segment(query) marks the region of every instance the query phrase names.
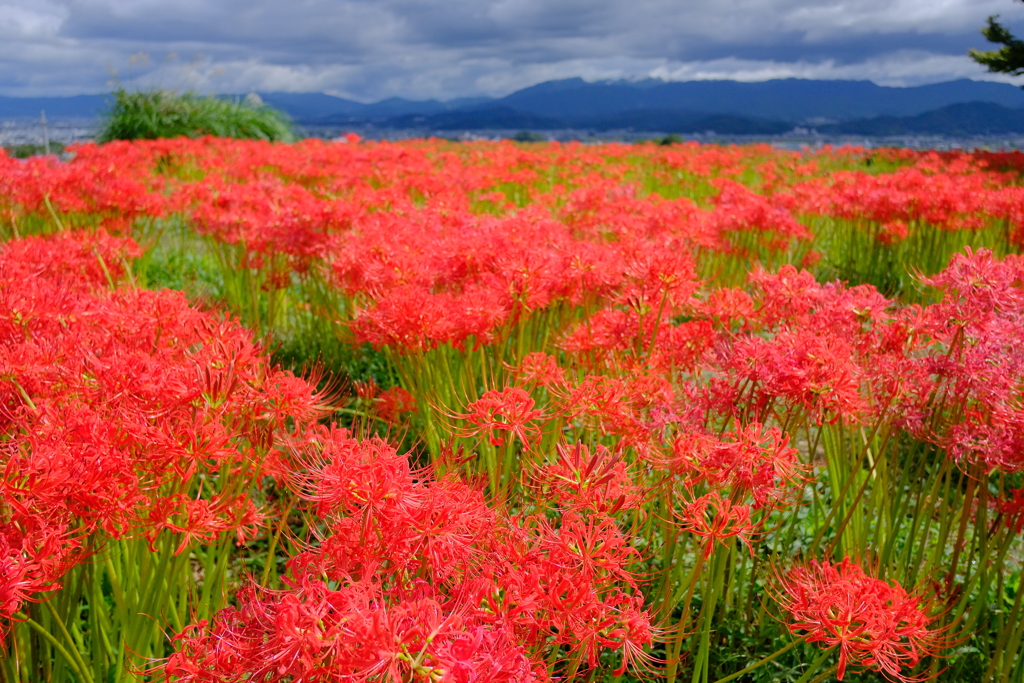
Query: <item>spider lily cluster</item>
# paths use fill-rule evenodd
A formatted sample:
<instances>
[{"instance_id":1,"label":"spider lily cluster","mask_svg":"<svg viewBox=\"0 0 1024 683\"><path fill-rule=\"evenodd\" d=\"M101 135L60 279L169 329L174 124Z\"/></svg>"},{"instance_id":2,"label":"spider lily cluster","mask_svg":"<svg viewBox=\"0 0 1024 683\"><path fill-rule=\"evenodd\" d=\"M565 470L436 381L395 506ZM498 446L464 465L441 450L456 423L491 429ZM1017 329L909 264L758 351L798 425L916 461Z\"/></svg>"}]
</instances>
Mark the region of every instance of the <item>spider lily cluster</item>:
<instances>
[{"instance_id":1,"label":"spider lily cluster","mask_svg":"<svg viewBox=\"0 0 1024 683\"><path fill-rule=\"evenodd\" d=\"M515 681L645 679L821 681L876 674L898 681L941 679L1015 680L1024 673L1020 530L1024 524L1024 258L1024 161L1012 154L926 154L846 148L797 153L750 147L409 142L367 144L350 139L289 145L209 139L80 145L70 162L0 160L0 419L0 678L5 681ZM190 296L159 286L176 259L209 274L205 289L183 283ZM294 374L272 358L299 347L319 369Z\"/></svg>"}]
</instances>

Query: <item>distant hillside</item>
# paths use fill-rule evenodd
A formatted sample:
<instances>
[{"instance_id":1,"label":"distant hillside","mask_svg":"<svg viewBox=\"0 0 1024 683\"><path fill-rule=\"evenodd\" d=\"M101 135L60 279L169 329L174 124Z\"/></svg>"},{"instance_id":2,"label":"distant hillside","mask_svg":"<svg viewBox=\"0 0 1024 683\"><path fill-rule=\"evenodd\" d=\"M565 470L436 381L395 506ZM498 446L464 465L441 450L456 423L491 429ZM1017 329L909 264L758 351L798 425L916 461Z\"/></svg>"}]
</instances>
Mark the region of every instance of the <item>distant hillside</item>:
<instances>
[{"instance_id":1,"label":"distant hillside","mask_svg":"<svg viewBox=\"0 0 1024 683\"><path fill-rule=\"evenodd\" d=\"M900 117L884 116L819 127L819 132L827 134L850 134L870 136L885 136L915 134L924 134L954 136L977 136L1011 134L1024 134L1024 109L1012 109L996 104L985 102L973 102L952 105L911 117Z\"/></svg>"},{"instance_id":2,"label":"distant hillside","mask_svg":"<svg viewBox=\"0 0 1024 683\"><path fill-rule=\"evenodd\" d=\"M415 101L396 97L368 104L320 93L259 93L266 103L285 112L300 124L446 131L495 129L546 130L565 128L600 131L625 130L657 133L702 133L708 131L729 135L776 135L798 126L811 127L825 134L882 136L907 134L982 135L1024 131L1020 121L1024 107L1024 91L1009 84L964 80L907 88L885 87L866 81L822 81L789 79L750 83L730 81L667 82L655 79L590 83L576 78L536 84L499 99L479 98ZM63 98L0 98L0 119L38 117L41 109L51 118L93 118L106 107L104 94Z\"/></svg>"},{"instance_id":3,"label":"distant hillside","mask_svg":"<svg viewBox=\"0 0 1024 683\"><path fill-rule=\"evenodd\" d=\"M728 114L715 114L701 119L691 124L689 132L702 133L710 132L721 135L776 135L788 132L793 129L793 125L788 122L736 116ZM669 132L688 132L686 131L665 131Z\"/></svg>"},{"instance_id":4,"label":"distant hillside","mask_svg":"<svg viewBox=\"0 0 1024 683\"><path fill-rule=\"evenodd\" d=\"M1024 108L1024 91L1009 84L964 80L905 88L880 86L868 81L825 81L789 79L749 83L730 81L663 82L659 81L588 83L578 78L544 83L521 90L496 101L495 105L558 118L573 118L604 115L642 109L702 111L801 123L813 119L828 119L839 121L881 116L912 116L953 104L979 101L996 103L1011 108Z\"/></svg>"},{"instance_id":5,"label":"distant hillside","mask_svg":"<svg viewBox=\"0 0 1024 683\"><path fill-rule=\"evenodd\" d=\"M267 93L259 92L259 96L268 105L284 112L297 121L309 120L332 115L347 115L352 116L358 114L366 105L358 102L321 93L287 93L273 92Z\"/></svg>"},{"instance_id":6,"label":"distant hillside","mask_svg":"<svg viewBox=\"0 0 1024 683\"><path fill-rule=\"evenodd\" d=\"M431 115L409 115L388 119L378 124L383 127L441 131L454 130L536 130L575 129L601 131L627 130L638 132L691 134L713 132L720 135L778 135L794 130L794 123L783 120L684 110L645 109L599 116L556 118L515 110L508 107L490 106ZM951 105L913 116L880 116L813 127L820 133L826 135L860 135L872 137L907 135L942 135L952 137L964 137L1024 133L1024 109L1012 109L986 101Z\"/></svg>"},{"instance_id":7,"label":"distant hillside","mask_svg":"<svg viewBox=\"0 0 1024 683\"><path fill-rule=\"evenodd\" d=\"M534 130L549 130L568 127L566 123L558 119L525 112L517 111L507 107L490 107L461 111L448 112L429 116L417 115L409 115L387 119L381 123L381 127L433 130L445 131L450 130L513 129Z\"/></svg>"},{"instance_id":8,"label":"distant hillside","mask_svg":"<svg viewBox=\"0 0 1024 683\"><path fill-rule=\"evenodd\" d=\"M471 98L460 98L443 102L437 100L417 101L400 98L391 98L375 103L365 104L334 98L346 104L332 111L321 111L316 114L308 114L289 107L284 98L277 99L277 94L268 94L264 100L279 107L301 123L306 123L326 125L350 123L356 121L375 123L391 118L406 116L427 116L465 108L470 109L492 102L492 98L483 97ZM291 97L302 97L302 95L294 95Z\"/></svg>"},{"instance_id":9,"label":"distant hillside","mask_svg":"<svg viewBox=\"0 0 1024 683\"><path fill-rule=\"evenodd\" d=\"M684 110L642 109L596 117L580 117L567 120L571 127L604 131L617 130L647 131L673 133L689 133L713 131L718 134L763 135L780 134L790 130L794 127L792 123L764 119L755 117Z\"/></svg>"},{"instance_id":10,"label":"distant hillside","mask_svg":"<svg viewBox=\"0 0 1024 683\"><path fill-rule=\"evenodd\" d=\"M690 132L698 121L709 116L709 112L677 109L640 109L597 116L585 115L570 118L567 123L580 128L606 131L616 130L662 131L672 133Z\"/></svg>"},{"instance_id":11,"label":"distant hillside","mask_svg":"<svg viewBox=\"0 0 1024 683\"><path fill-rule=\"evenodd\" d=\"M39 118L41 111L45 111L49 118L61 117L66 118L92 118L98 115L107 108L108 95L81 95L69 97L16 98L0 96L0 119L31 118Z\"/></svg>"},{"instance_id":12,"label":"distant hillside","mask_svg":"<svg viewBox=\"0 0 1024 683\"><path fill-rule=\"evenodd\" d=\"M409 115L391 118L379 123L380 127L442 131L459 130L535 130L578 129L602 131L622 130L676 133L712 132L728 135L767 135L784 133L794 128L791 123L749 117L684 110L639 110L600 116L591 116L556 118L515 110L509 107L487 106L432 115Z\"/></svg>"}]
</instances>

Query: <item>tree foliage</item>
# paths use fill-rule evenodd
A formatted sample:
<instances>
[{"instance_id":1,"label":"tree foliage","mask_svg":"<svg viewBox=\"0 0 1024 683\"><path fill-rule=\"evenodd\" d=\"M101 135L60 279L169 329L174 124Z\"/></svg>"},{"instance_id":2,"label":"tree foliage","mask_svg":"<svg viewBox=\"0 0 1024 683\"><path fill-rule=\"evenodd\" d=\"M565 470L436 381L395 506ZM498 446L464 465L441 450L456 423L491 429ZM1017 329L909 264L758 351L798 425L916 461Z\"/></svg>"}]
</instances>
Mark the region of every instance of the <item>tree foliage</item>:
<instances>
[{"instance_id":1,"label":"tree foliage","mask_svg":"<svg viewBox=\"0 0 1024 683\"><path fill-rule=\"evenodd\" d=\"M972 59L987 67L988 71L1016 75L1024 75L1024 41L1017 38L998 21L998 15L988 17L987 26L980 31L989 42L1003 46L997 50L984 51L972 49L969 53Z\"/></svg>"}]
</instances>

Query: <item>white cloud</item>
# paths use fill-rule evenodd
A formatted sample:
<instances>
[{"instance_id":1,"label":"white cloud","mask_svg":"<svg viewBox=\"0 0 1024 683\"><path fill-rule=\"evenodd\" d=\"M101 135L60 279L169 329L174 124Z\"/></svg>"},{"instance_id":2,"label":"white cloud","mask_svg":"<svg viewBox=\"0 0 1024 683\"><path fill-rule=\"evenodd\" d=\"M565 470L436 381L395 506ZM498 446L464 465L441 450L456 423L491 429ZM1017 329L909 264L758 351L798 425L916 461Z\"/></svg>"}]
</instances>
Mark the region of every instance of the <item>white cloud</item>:
<instances>
[{"instance_id":1,"label":"white cloud","mask_svg":"<svg viewBox=\"0 0 1024 683\"><path fill-rule=\"evenodd\" d=\"M1008 18L1024 19L1024 11L1004 0L856 0L848 2L804 3L788 12L781 23L783 27L806 32L808 40L824 40L831 36L846 33L860 34L871 33L885 34L902 32L919 33L960 33L967 27L980 27L979 18L1001 13Z\"/></svg>"},{"instance_id":2,"label":"white cloud","mask_svg":"<svg viewBox=\"0 0 1024 683\"><path fill-rule=\"evenodd\" d=\"M907 85L965 77L994 79L966 57L967 48L987 45L977 32L989 15L997 13L1024 35L1024 4L1003 0L719 0L702 3L655 0L0 0L0 95L68 94L105 91L112 67L122 80L142 86L193 87L206 91L241 92L249 90L330 91L366 101L392 96L449 98L477 94L500 95L545 80L578 76L591 80L654 76L669 79L733 78L750 81L781 77L870 79L882 84ZM149 65L129 65L131 54L149 53ZM167 62L169 52L181 57Z\"/></svg>"},{"instance_id":3,"label":"white cloud","mask_svg":"<svg viewBox=\"0 0 1024 683\"><path fill-rule=\"evenodd\" d=\"M1011 77L986 73L984 68L961 56L933 54L915 51L899 51L856 63L839 65L834 59L817 62L790 62L742 60L730 58L710 61L663 65L649 71L648 76L670 80L713 80L728 79L742 81L760 81L784 78L795 78L829 80L870 80L880 85L895 86L912 86L927 83L962 78L1015 82Z\"/></svg>"}]
</instances>

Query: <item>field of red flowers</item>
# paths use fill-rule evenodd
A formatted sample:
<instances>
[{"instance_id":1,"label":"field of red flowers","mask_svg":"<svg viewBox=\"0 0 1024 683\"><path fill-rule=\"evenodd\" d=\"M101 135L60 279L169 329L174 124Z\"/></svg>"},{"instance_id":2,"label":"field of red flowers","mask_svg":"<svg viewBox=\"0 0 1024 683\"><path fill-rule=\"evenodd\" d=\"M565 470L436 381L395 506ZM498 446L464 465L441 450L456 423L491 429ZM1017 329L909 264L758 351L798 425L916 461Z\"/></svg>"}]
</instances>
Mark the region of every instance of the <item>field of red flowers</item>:
<instances>
[{"instance_id":1,"label":"field of red flowers","mask_svg":"<svg viewBox=\"0 0 1024 683\"><path fill-rule=\"evenodd\" d=\"M0 158L0 678L3 683L153 681L411 682L570 681L1024 681L1024 257L1024 155L999 153L945 154L847 148L786 152L763 146L365 142L350 138L283 145L204 138L78 146L71 160Z\"/></svg>"}]
</instances>

